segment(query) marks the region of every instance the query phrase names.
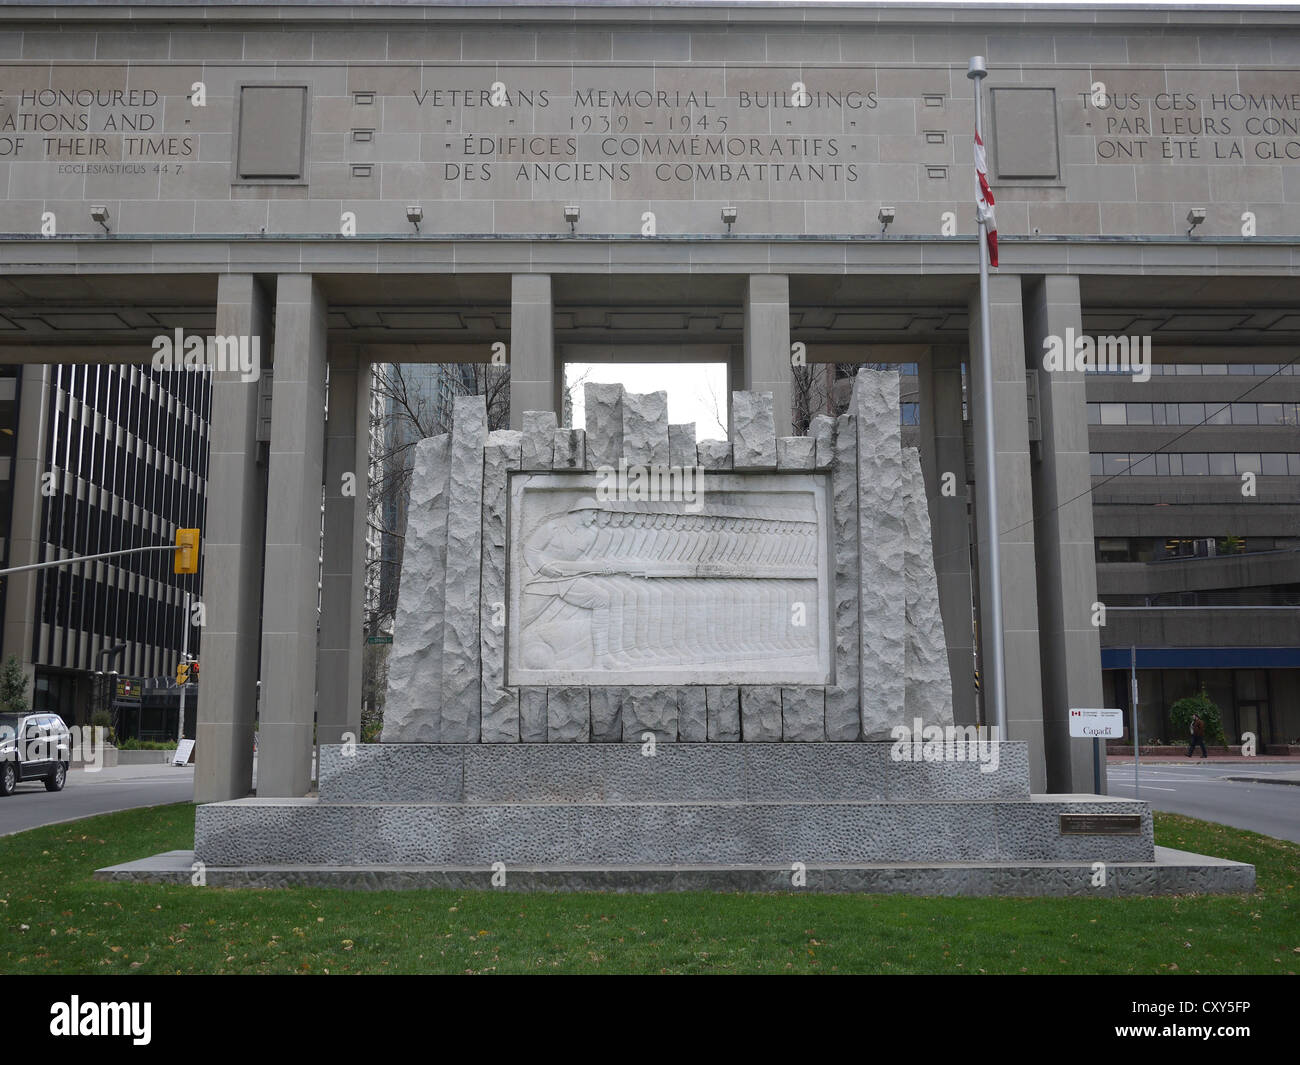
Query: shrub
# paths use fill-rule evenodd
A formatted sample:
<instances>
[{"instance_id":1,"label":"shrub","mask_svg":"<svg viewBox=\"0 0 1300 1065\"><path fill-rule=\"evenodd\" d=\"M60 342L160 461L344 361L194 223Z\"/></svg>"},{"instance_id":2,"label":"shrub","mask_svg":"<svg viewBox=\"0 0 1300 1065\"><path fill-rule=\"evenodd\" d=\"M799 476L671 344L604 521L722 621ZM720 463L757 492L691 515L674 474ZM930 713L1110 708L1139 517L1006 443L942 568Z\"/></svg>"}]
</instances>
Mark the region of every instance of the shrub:
<instances>
[{"instance_id":1,"label":"shrub","mask_svg":"<svg viewBox=\"0 0 1300 1065\"><path fill-rule=\"evenodd\" d=\"M176 741L144 741L133 738L129 738L122 741L117 747L121 750L130 751L134 750L153 751L175 750L177 746Z\"/></svg>"},{"instance_id":2,"label":"shrub","mask_svg":"<svg viewBox=\"0 0 1300 1065\"><path fill-rule=\"evenodd\" d=\"M1220 709L1209 697L1203 684L1201 691L1194 695L1183 698L1174 703L1170 709L1170 714L1174 729L1184 737L1190 738L1191 732L1190 726L1193 715L1199 715L1204 725L1204 737L1207 744L1227 745L1223 729Z\"/></svg>"},{"instance_id":3,"label":"shrub","mask_svg":"<svg viewBox=\"0 0 1300 1065\"><path fill-rule=\"evenodd\" d=\"M0 710L21 714L30 710L26 696L27 682L26 674L17 656L10 654L0 672Z\"/></svg>"},{"instance_id":4,"label":"shrub","mask_svg":"<svg viewBox=\"0 0 1300 1065\"><path fill-rule=\"evenodd\" d=\"M98 710L91 715L91 728L103 728L107 743L112 746L116 746L116 738L112 723L112 714L105 710Z\"/></svg>"}]
</instances>

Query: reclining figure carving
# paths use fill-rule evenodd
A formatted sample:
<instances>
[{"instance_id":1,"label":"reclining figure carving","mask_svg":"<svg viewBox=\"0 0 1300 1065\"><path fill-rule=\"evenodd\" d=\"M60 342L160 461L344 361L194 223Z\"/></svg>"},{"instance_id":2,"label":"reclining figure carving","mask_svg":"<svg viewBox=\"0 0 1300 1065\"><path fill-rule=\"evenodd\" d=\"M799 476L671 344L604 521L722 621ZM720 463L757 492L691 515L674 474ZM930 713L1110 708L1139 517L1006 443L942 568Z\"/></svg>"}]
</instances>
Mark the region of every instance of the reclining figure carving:
<instances>
[{"instance_id":1,"label":"reclining figure carving","mask_svg":"<svg viewBox=\"0 0 1300 1065\"><path fill-rule=\"evenodd\" d=\"M706 514L684 513L679 504L651 502L600 502L585 496L566 509L547 516L522 546L527 573L521 575L521 660L526 669L634 669L668 665L762 662L767 668L786 660L804 664L817 661L817 625L802 622L817 598L818 524L812 511L748 504L728 499L711 499Z\"/></svg>"}]
</instances>

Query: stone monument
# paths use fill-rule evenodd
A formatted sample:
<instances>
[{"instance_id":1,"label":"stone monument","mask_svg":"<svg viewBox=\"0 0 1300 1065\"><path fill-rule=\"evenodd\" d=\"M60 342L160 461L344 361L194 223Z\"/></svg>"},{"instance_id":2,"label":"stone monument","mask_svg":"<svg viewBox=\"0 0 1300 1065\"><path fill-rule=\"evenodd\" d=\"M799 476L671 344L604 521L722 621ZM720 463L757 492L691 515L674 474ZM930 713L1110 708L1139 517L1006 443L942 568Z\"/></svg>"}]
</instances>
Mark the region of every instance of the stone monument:
<instances>
[{"instance_id":1,"label":"stone monument","mask_svg":"<svg viewBox=\"0 0 1300 1065\"><path fill-rule=\"evenodd\" d=\"M898 375L864 368L856 378L848 413L814 418L807 437L776 438L771 394L734 392L728 440L696 440L694 425L669 424L665 394L633 395L616 385L587 385L585 432L559 426L551 413L525 413L522 431L488 431L483 397L457 398L452 433L422 441L416 452L382 744L321 745L318 797L243 799L199 808L195 849L211 883L486 887L492 874L512 888L847 890L982 894L1113 894L1252 889L1253 867L1155 848L1147 803L1092 795L1030 795L1026 745L955 725L925 486L917 451L900 447Z\"/></svg>"},{"instance_id":2,"label":"stone monument","mask_svg":"<svg viewBox=\"0 0 1300 1065\"><path fill-rule=\"evenodd\" d=\"M587 432L556 428L553 415L528 414L523 432L486 432L483 397L457 399L453 434L424 440L417 449L385 714L384 743L636 742L646 730L662 740L684 742L882 740L903 720L952 725L951 692L924 489L916 450L900 448L897 375L864 369L856 382L852 411L837 420L818 415L808 437L775 438L771 395L737 391L732 400L731 441L695 440L694 425L669 425L665 394L631 395L617 385L587 384Z\"/></svg>"}]
</instances>

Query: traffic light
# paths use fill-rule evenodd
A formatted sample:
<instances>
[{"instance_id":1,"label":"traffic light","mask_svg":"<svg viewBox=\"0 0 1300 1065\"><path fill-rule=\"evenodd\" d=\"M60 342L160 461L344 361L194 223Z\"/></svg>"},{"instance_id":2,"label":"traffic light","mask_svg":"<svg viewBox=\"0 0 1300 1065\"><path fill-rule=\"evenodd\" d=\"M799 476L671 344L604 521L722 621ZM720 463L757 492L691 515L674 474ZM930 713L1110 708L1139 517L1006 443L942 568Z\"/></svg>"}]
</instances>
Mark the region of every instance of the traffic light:
<instances>
[{"instance_id":1,"label":"traffic light","mask_svg":"<svg viewBox=\"0 0 1300 1065\"><path fill-rule=\"evenodd\" d=\"M175 537L174 574L197 574L199 559L200 530L177 528Z\"/></svg>"},{"instance_id":2,"label":"traffic light","mask_svg":"<svg viewBox=\"0 0 1300 1065\"><path fill-rule=\"evenodd\" d=\"M198 661L190 662L189 677L190 682L198 682L199 679L200 665Z\"/></svg>"},{"instance_id":3,"label":"traffic light","mask_svg":"<svg viewBox=\"0 0 1300 1065\"><path fill-rule=\"evenodd\" d=\"M190 664L185 662L178 663L176 674L176 682L178 686L186 684L189 679Z\"/></svg>"}]
</instances>

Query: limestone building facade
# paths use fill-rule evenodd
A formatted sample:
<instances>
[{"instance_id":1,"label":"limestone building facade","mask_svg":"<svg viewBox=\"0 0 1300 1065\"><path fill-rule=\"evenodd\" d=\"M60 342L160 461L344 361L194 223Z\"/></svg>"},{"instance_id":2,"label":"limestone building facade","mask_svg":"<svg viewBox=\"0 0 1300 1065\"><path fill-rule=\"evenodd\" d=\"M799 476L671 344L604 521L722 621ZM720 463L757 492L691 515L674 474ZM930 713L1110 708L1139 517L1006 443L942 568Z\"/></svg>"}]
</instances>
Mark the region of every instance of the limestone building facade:
<instances>
[{"instance_id":1,"label":"limestone building facade","mask_svg":"<svg viewBox=\"0 0 1300 1065\"><path fill-rule=\"evenodd\" d=\"M353 732L359 708L366 495L346 478L368 468L368 369L373 362L509 362L513 428L527 411L559 411L566 362L725 362L733 391L772 392L783 436L794 410L791 362L915 365L916 423L903 438L921 449L952 677L972 674L984 557L999 551L1004 583L1009 738L1025 742L1035 791L1088 789L1091 754L1067 736L1068 707L1108 705L1101 649L1216 640L1222 614L1095 614L1108 595L1164 592L1155 568L1132 574L1097 564L1098 540L1231 537L1272 540L1270 590L1295 586L1295 427L1266 425L1169 425L1170 403L1295 404L1300 381L1289 372L1234 374L1231 367L1295 366L1300 218L1300 12L1291 9L1051 8L885 4L789 5L248 4L225 6L106 2L73 6L7 4L0 12L0 246L6 363L148 362L158 322L135 318L106 338L101 315L165 304L178 325L220 336L257 336L272 370L265 476L258 474L258 386L232 371L214 374L205 549L204 693L197 798L222 800L248 791L260 664L260 791L299 796L309 788L312 744ZM986 56L985 125L1002 260L991 281L992 381L971 368L978 337L970 56ZM1044 366L1053 337L1125 337L1163 366L1228 366L1221 378L1087 375L1085 365ZM972 536L986 478L975 440L983 389L993 389L1002 539L995 547ZM1268 616L1277 739L1295 728L1294 614ZM1114 403L1165 405L1165 429L1108 422ZM52 336L13 323L71 304L84 316ZM1092 453L1154 463L1103 483ZM977 719L974 685L955 685L957 720ZM323 563L317 558L322 483L325 490Z\"/></svg>"}]
</instances>

